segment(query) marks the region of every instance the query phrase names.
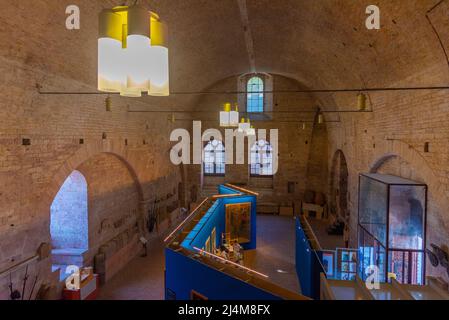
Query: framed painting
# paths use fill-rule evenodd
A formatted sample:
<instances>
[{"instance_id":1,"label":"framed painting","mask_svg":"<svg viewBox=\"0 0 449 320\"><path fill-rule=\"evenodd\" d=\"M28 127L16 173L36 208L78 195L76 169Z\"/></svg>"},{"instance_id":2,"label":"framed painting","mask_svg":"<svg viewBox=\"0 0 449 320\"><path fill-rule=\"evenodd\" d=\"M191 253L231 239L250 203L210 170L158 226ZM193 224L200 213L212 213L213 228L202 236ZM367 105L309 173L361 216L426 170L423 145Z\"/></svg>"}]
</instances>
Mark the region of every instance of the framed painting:
<instances>
[{"instance_id":1,"label":"framed painting","mask_svg":"<svg viewBox=\"0 0 449 320\"><path fill-rule=\"evenodd\" d=\"M236 241L239 243L247 243L251 241L251 204L249 201L248 203L226 204L225 208L226 210L226 233L229 233L231 241Z\"/></svg>"}]
</instances>

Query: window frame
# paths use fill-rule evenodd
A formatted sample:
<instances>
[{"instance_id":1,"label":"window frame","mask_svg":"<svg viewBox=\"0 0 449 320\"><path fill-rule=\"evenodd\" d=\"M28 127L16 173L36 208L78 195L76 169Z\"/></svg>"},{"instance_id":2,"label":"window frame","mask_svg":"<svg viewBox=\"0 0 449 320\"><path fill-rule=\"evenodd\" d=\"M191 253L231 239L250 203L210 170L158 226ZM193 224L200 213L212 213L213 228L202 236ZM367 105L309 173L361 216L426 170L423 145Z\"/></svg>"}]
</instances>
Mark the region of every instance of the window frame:
<instances>
[{"instance_id":1,"label":"window frame","mask_svg":"<svg viewBox=\"0 0 449 320\"><path fill-rule=\"evenodd\" d=\"M262 140L264 141L265 141L266 147L270 149L269 150L271 155L271 163L270 161L271 167L271 174L267 174L253 173L253 165L259 165L261 164L260 160L254 164L252 163L249 164L249 169L250 177L261 178L273 178L274 176L272 166L273 162L272 161L272 155L273 149L271 145L268 140ZM257 142L258 144L261 140L257 140L251 147L250 152L250 156L252 160L253 153L259 154L259 149L253 151L253 148ZM260 167L259 170L260 172Z\"/></svg>"},{"instance_id":2,"label":"window frame","mask_svg":"<svg viewBox=\"0 0 449 320\"><path fill-rule=\"evenodd\" d=\"M246 94L245 99L246 111L249 113L254 113L256 114L265 112L265 92L264 94L265 86L265 82L263 78L261 76L257 75L252 75L254 76L249 77L247 81L246 82ZM251 94L261 94L262 96L262 105L261 110L257 110L257 111L253 110L249 110L249 109L250 103L249 105L250 100L256 101L255 100L257 99L250 99L249 96ZM250 83L253 79L258 79L262 83L257 85L262 88L260 89L262 90L250 91L249 89ZM258 96L257 100L261 98L259 97ZM258 92L259 93L254 93L254 92Z\"/></svg>"},{"instance_id":3,"label":"window frame","mask_svg":"<svg viewBox=\"0 0 449 320\"><path fill-rule=\"evenodd\" d=\"M209 177L224 177L226 173L226 157L225 152L226 152L224 143L220 140L217 140L213 139L213 140L206 142L205 143L203 149L203 175ZM222 152L221 150L218 151L213 148L214 158L214 162L212 162L213 167L213 171L212 173L208 172L206 172L206 164L205 158L206 152L205 148L215 140L222 144L223 148ZM224 158L223 165L223 173L217 173L217 166L215 153L217 153L219 152L224 154L223 155L223 160ZM212 152L208 150L207 152ZM209 161L207 164L210 164Z\"/></svg>"}]
</instances>

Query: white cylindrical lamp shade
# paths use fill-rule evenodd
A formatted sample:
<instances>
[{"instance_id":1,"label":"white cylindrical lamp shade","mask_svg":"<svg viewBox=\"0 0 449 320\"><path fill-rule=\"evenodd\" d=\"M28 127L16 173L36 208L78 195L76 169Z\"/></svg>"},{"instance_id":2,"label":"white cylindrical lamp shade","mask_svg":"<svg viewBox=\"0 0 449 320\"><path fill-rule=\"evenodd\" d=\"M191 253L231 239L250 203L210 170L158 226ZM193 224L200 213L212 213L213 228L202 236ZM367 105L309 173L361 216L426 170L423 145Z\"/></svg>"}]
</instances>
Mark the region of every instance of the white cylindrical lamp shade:
<instances>
[{"instance_id":1,"label":"white cylindrical lamp shade","mask_svg":"<svg viewBox=\"0 0 449 320\"><path fill-rule=\"evenodd\" d=\"M229 114L229 126L234 127L238 127L239 123L239 112L237 111L230 111Z\"/></svg>"},{"instance_id":2,"label":"white cylindrical lamp shade","mask_svg":"<svg viewBox=\"0 0 449 320\"><path fill-rule=\"evenodd\" d=\"M124 57L122 47L122 19L121 15L115 13L111 10L103 10L99 16L99 27L98 50L98 90L108 92L119 92L126 81L126 75L124 74L123 61Z\"/></svg>"},{"instance_id":3,"label":"white cylindrical lamp shade","mask_svg":"<svg viewBox=\"0 0 449 320\"><path fill-rule=\"evenodd\" d=\"M166 25L154 17L151 17L150 37L151 39L150 59L151 64L150 71L150 88L148 94L154 96L169 96L169 64L168 41L168 30Z\"/></svg>"},{"instance_id":4,"label":"white cylindrical lamp shade","mask_svg":"<svg viewBox=\"0 0 449 320\"><path fill-rule=\"evenodd\" d=\"M126 85L127 89L134 89L142 91L148 91L150 88L150 80L149 75L151 66L150 49L150 41L149 37L138 35L128 35L127 40L127 47L125 50L126 61L125 62L127 70Z\"/></svg>"},{"instance_id":5,"label":"white cylindrical lamp shade","mask_svg":"<svg viewBox=\"0 0 449 320\"><path fill-rule=\"evenodd\" d=\"M220 126L223 127L228 127L229 125L229 114L231 114L227 111L221 111L220 114Z\"/></svg>"},{"instance_id":6,"label":"white cylindrical lamp shade","mask_svg":"<svg viewBox=\"0 0 449 320\"><path fill-rule=\"evenodd\" d=\"M249 128L250 130L250 124L246 122L242 123L243 122L239 123L239 132L244 132L246 133Z\"/></svg>"},{"instance_id":7,"label":"white cylindrical lamp shade","mask_svg":"<svg viewBox=\"0 0 449 320\"><path fill-rule=\"evenodd\" d=\"M127 29L128 33L127 37L125 53L126 59L124 62L126 64L127 76L126 88L130 91L136 91L134 90L147 91L150 89L150 81L149 74L151 66L150 47L150 12L142 6L133 6L128 9L127 20Z\"/></svg>"}]
</instances>

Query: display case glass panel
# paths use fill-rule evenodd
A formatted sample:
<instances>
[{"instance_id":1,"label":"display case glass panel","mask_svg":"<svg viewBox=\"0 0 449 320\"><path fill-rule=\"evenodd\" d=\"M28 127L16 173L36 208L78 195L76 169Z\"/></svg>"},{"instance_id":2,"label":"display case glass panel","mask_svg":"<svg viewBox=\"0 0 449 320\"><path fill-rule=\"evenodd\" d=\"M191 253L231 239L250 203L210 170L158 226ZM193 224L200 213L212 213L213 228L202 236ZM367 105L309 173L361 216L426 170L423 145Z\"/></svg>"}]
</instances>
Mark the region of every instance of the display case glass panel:
<instances>
[{"instance_id":1,"label":"display case glass panel","mask_svg":"<svg viewBox=\"0 0 449 320\"><path fill-rule=\"evenodd\" d=\"M425 274L425 241L427 186L423 184L396 176L377 174L361 174L359 184L359 217L358 240L359 259L358 272L361 278L365 280L367 276L366 272L367 268L374 265L378 267L381 282L387 282L389 273L393 274L399 282L410 284L424 284Z\"/></svg>"},{"instance_id":2,"label":"display case glass panel","mask_svg":"<svg viewBox=\"0 0 449 320\"><path fill-rule=\"evenodd\" d=\"M424 186L397 185L393 185L390 189L389 216L389 247L399 249L411 249L422 250L424 243L424 217L425 197L426 191Z\"/></svg>"},{"instance_id":3,"label":"display case glass panel","mask_svg":"<svg viewBox=\"0 0 449 320\"><path fill-rule=\"evenodd\" d=\"M362 175L360 179L359 222L366 231L367 231L377 239L384 245L386 245L387 231L387 198L388 186L385 184L378 181Z\"/></svg>"}]
</instances>

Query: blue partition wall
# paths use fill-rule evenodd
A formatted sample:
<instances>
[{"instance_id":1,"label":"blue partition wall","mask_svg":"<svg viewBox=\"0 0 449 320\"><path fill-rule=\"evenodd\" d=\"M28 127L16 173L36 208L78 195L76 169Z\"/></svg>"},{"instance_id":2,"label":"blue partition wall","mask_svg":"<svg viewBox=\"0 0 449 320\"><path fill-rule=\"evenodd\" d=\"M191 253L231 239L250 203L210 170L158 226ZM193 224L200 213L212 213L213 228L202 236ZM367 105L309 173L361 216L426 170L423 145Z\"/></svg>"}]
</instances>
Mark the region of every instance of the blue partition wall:
<instances>
[{"instance_id":1,"label":"blue partition wall","mask_svg":"<svg viewBox=\"0 0 449 320\"><path fill-rule=\"evenodd\" d=\"M191 299L192 290L211 300L227 300L231 299L236 300L280 300L280 298L272 294L239 280L188 257L182 254L167 248L165 249L166 265L166 278L165 282L166 290L166 299L187 300Z\"/></svg>"},{"instance_id":2,"label":"blue partition wall","mask_svg":"<svg viewBox=\"0 0 449 320\"><path fill-rule=\"evenodd\" d=\"M221 214L222 210L222 206L221 201L223 199L218 199L211 207L207 212L192 230L186 237L180 246L190 250L195 251L194 246L200 249L203 248L208 237L210 236L213 229L216 228L216 243L220 243L221 239L221 235L224 231L225 225L225 219L224 214Z\"/></svg>"},{"instance_id":3,"label":"blue partition wall","mask_svg":"<svg viewBox=\"0 0 449 320\"><path fill-rule=\"evenodd\" d=\"M219 185L218 188L218 194L236 194L241 192L230 187L223 185Z\"/></svg>"},{"instance_id":4,"label":"blue partition wall","mask_svg":"<svg viewBox=\"0 0 449 320\"><path fill-rule=\"evenodd\" d=\"M301 225L299 218L296 218L296 270L300 285L302 294L314 299L319 299L320 295L320 273L324 271L320 262L322 252L313 250L307 237Z\"/></svg>"},{"instance_id":5,"label":"blue partition wall","mask_svg":"<svg viewBox=\"0 0 449 320\"><path fill-rule=\"evenodd\" d=\"M257 219L256 214L257 210L256 205L257 207L256 197L252 195L243 195L227 198L219 198L215 200L215 202L194 228L192 230L184 240L181 245L187 249L194 250L193 247L202 248L214 228L216 228L216 237L217 235L216 243L221 243L221 234L225 232L225 205L230 204L244 203L251 202L251 237L250 242L241 244L245 250L255 249L257 244L257 228L256 223ZM233 194L238 192L234 190L224 187L223 189L219 189L220 192L228 189L233 191L225 194Z\"/></svg>"},{"instance_id":6,"label":"blue partition wall","mask_svg":"<svg viewBox=\"0 0 449 320\"><path fill-rule=\"evenodd\" d=\"M165 251L166 267L165 279L166 291L166 299L190 299L193 290L209 299L256 299L265 300L278 299L280 298L208 266L190 257L166 247ZM214 203L181 243L182 247L192 252L192 254L197 252L194 247L201 249L205 246L205 242L210 236L213 229L216 228L216 243L221 244L221 235L225 230L225 205L237 203L251 203L251 237L250 242L242 244L243 248L247 250L256 248L256 236L257 232L256 225L256 196L245 194L237 196L219 198L215 199ZM238 194L242 192L226 186L221 185L217 188L220 194Z\"/></svg>"}]
</instances>

